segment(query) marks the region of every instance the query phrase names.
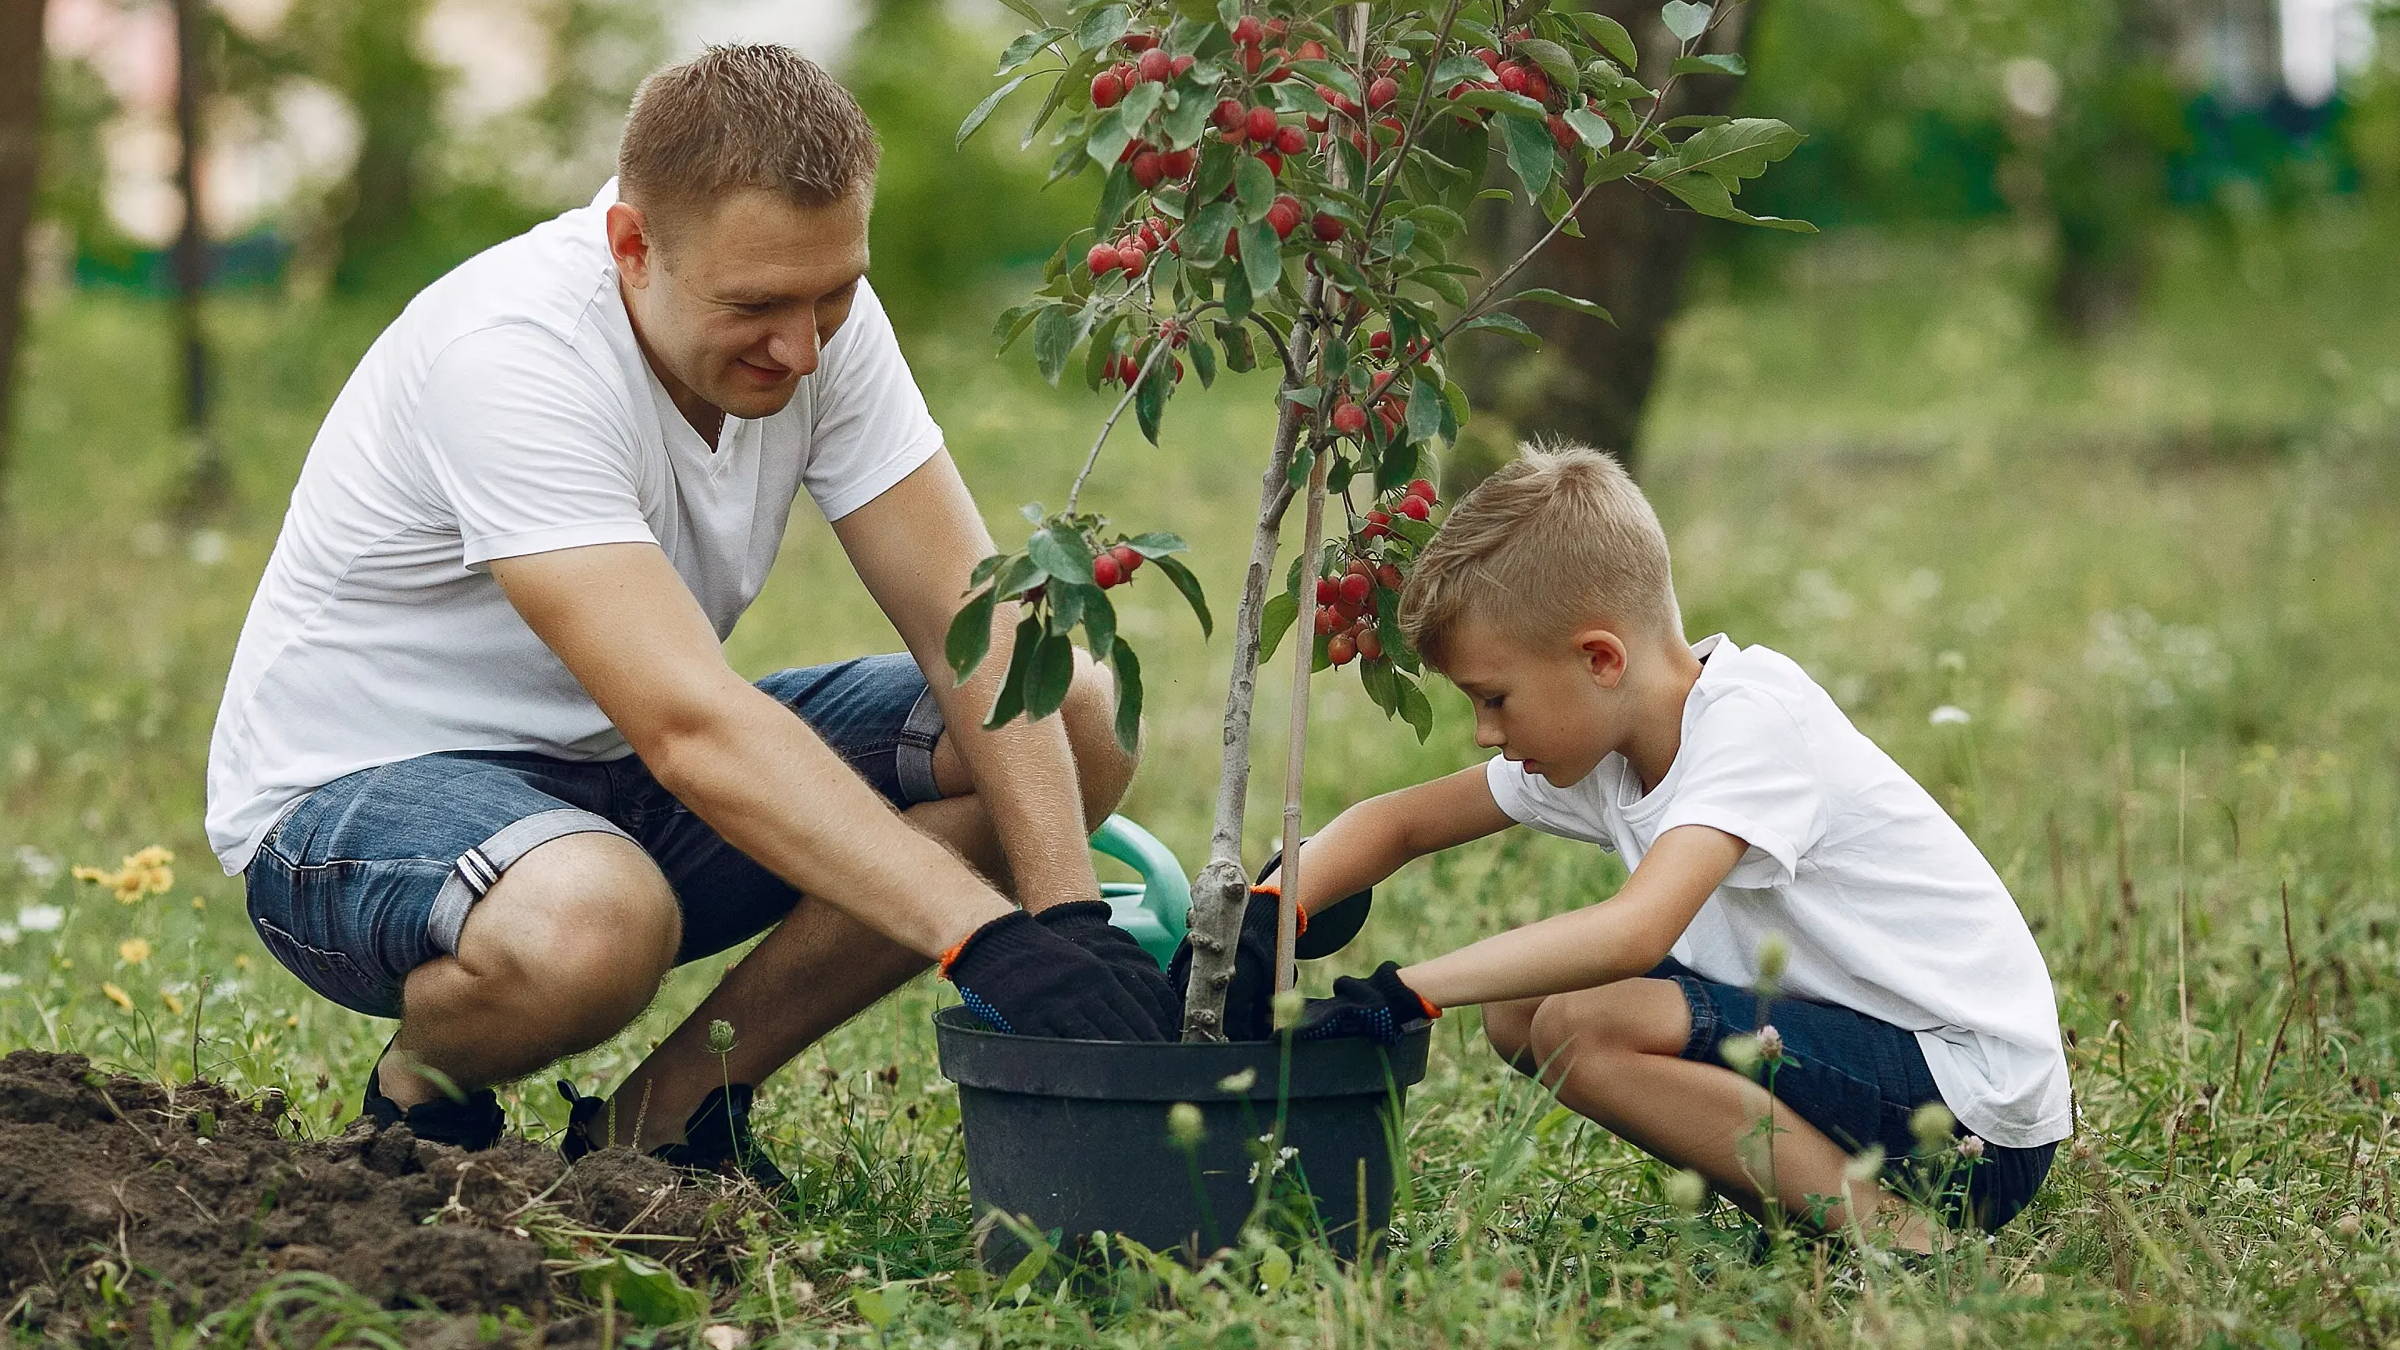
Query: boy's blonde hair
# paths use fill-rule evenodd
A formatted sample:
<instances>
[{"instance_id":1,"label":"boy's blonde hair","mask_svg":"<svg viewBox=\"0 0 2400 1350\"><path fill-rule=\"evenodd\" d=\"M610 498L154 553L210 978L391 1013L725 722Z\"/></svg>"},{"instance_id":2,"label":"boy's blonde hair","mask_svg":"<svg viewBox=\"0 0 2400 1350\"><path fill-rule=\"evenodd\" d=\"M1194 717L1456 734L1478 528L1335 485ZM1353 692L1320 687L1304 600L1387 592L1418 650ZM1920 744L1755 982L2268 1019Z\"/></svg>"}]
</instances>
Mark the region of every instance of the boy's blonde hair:
<instances>
[{"instance_id":1,"label":"boy's blonde hair","mask_svg":"<svg viewBox=\"0 0 2400 1350\"><path fill-rule=\"evenodd\" d=\"M1462 498L1420 556L1402 594L1399 622L1410 643L1437 668L1444 666L1446 645L1464 619L1480 619L1511 640L1539 645L1596 623L1640 636L1681 633L1665 535L1642 491L1613 456L1577 444L1527 444L1517 458Z\"/></svg>"}]
</instances>

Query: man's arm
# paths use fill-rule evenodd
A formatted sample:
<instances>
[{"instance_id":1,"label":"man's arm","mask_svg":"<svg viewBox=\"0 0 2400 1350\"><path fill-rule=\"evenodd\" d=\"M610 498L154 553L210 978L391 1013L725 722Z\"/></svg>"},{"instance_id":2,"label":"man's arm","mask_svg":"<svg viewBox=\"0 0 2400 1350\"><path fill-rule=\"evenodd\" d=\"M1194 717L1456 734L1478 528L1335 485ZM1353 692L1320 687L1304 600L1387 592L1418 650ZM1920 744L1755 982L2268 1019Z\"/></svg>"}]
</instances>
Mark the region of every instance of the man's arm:
<instances>
[{"instance_id":1,"label":"man's arm","mask_svg":"<svg viewBox=\"0 0 2400 1350\"><path fill-rule=\"evenodd\" d=\"M1313 915L1378 883L1415 858L1481 838L1515 824L1493 800L1482 764L1351 805L1310 837L1300 852L1300 876L1305 894L1296 898L1301 911ZM1280 887L1281 869L1260 880L1261 887Z\"/></svg>"},{"instance_id":2,"label":"man's arm","mask_svg":"<svg viewBox=\"0 0 2400 1350\"><path fill-rule=\"evenodd\" d=\"M911 827L798 717L730 670L715 633L682 579L656 545L627 543L575 548L492 561L491 572L521 616L565 664L663 785L736 847L796 887L816 895L921 955L936 957L1012 906L936 840Z\"/></svg>"},{"instance_id":3,"label":"man's arm","mask_svg":"<svg viewBox=\"0 0 2400 1350\"><path fill-rule=\"evenodd\" d=\"M996 606L990 652L966 683L955 684L946 657L946 634L960 607L973 566L996 549L947 450L936 454L892 487L835 523L833 529L872 596L894 624L932 688L945 717L946 730L966 762L1014 876L1018 899L1030 910L1099 896L1077 776L1063 725L1056 717L1031 722L1019 719L991 732L983 729L1008 664L1018 612L1016 605Z\"/></svg>"},{"instance_id":4,"label":"man's arm","mask_svg":"<svg viewBox=\"0 0 2400 1350\"><path fill-rule=\"evenodd\" d=\"M1397 972L1407 987L1442 1008L1569 992L1644 974L1665 958L1675 941L1749 847L1741 838L1707 826L1686 824L1662 834L1623 888L1610 900L1510 930Z\"/></svg>"}]
</instances>

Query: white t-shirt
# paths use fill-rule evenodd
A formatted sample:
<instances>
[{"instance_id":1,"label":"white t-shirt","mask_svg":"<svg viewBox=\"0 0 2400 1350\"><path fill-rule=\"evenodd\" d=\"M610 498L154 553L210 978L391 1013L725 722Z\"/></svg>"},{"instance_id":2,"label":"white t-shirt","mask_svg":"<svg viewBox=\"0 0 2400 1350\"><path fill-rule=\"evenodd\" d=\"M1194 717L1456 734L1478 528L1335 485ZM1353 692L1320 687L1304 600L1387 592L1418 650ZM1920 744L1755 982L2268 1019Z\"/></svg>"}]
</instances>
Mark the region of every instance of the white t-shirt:
<instances>
[{"instance_id":1,"label":"white t-shirt","mask_svg":"<svg viewBox=\"0 0 2400 1350\"><path fill-rule=\"evenodd\" d=\"M207 835L228 873L241 871L280 812L302 794L356 770L435 752L466 749L534 751L574 761L622 757L630 748L562 663L521 620L487 570L490 560L602 543L659 544L723 639L758 593L777 555L795 498L803 488L829 521L872 500L935 454L943 443L874 292L862 285L849 316L784 410L757 421L728 417L713 449L680 414L640 353L603 231L613 180L592 201L470 259L418 295L370 348L330 409L303 466L284 525L240 638L211 743Z\"/></svg>"},{"instance_id":2,"label":"white t-shirt","mask_svg":"<svg viewBox=\"0 0 2400 1350\"><path fill-rule=\"evenodd\" d=\"M1914 1032L1943 1100L1965 1126L1992 1143L2023 1148L2063 1139L2072 1131L2069 1086L2051 981L2029 928L1995 870L1927 792L1848 720L1826 693L1791 659L1764 647L1741 647L1717 634L1693 646L1706 664L1683 709L1680 747L1664 779L1646 794L1629 761L1613 753L1580 782L1562 789L1500 757L1488 763L1487 778L1496 802L1511 818L1547 832L1612 848L1634 868L1659 836L1680 825L1706 825L1739 837L1750 846L1672 948L1673 957L1710 981L1749 986L1757 980L1762 942L1777 935L1789 950L1781 989L1792 996L1843 1006Z\"/></svg>"}]
</instances>

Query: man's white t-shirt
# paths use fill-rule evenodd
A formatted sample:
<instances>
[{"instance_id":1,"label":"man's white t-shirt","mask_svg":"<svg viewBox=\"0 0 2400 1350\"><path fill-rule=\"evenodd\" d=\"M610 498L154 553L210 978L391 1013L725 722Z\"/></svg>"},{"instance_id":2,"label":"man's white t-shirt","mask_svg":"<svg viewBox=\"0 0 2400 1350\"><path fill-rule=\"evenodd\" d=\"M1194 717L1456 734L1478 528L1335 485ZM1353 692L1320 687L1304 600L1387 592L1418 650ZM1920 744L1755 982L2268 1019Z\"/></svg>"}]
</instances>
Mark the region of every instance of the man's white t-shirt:
<instances>
[{"instance_id":1,"label":"man's white t-shirt","mask_svg":"<svg viewBox=\"0 0 2400 1350\"><path fill-rule=\"evenodd\" d=\"M239 640L211 745L206 825L211 845L229 873L242 871L279 813L304 793L356 770L445 750L528 750L575 761L622 757L630 748L566 668L519 617L487 570L490 560L595 544L638 542L659 544L723 639L758 593L777 555L796 496L804 489L829 521L868 503L935 454L943 443L877 298L862 284L850 314L785 409L760 421L728 418L714 448L676 410L637 346L603 228L614 180L591 201L469 260L419 294L370 348L332 406L306 458L285 523Z\"/></svg>"},{"instance_id":2,"label":"man's white t-shirt","mask_svg":"<svg viewBox=\"0 0 2400 1350\"><path fill-rule=\"evenodd\" d=\"M1743 986L1757 982L1762 944L1779 937L1789 952L1780 988L1791 996L1839 1005L1913 1031L1944 1102L1967 1128L1994 1144L2023 1148L2064 1139L2072 1130L2069 1087L2052 986L2042 957L2016 904L1987 860L1925 790L1848 720L1825 691L1789 658L1761 646L1741 647L1717 634L1693 646L1705 665L1684 706L1680 747L1665 777L1646 794L1629 761L1612 753L1585 779L1562 789L1500 757L1489 762L1486 776L1497 805L1514 820L1551 833L1612 848L1635 868L1660 835L1681 825L1706 825L1736 836L1750 846L1671 949L1674 958L1708 980Z\"/></svg>"}]
</instances>

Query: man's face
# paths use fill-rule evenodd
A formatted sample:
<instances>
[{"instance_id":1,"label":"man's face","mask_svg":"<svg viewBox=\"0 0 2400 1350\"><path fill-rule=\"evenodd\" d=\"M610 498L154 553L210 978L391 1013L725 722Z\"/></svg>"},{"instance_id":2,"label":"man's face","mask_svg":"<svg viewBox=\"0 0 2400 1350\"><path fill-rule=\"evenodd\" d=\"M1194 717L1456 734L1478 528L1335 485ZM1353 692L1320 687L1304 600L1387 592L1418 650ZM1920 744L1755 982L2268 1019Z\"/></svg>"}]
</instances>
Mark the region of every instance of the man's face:
<instances>
[{"instance_id":1,"label":"man's face","mask_svg":"<svg viewBox=\"0 0 2400 1350\"><path fill-rule=\"evenodd\" d=\"M743 190L685 221L665 240L656 240L638 209L620 201L609 209L608 228L629 312L655 371L689 417L695 400L735 417L757 420L786 407L801 378L817 370L823 349L847 317L868 264L868 191L822 207L801 207L765 190Z\"/></svg>"},{"instance_id":2,"label":"man's face","mask_svg":"<svg viewBox=\"0 0 2400 1350\"><path fill-rule=\"evenodd\" d=\"M1479 620L1468 619L1449 639L1444 672L1470 699L1475 709L1477 742L1562 788L1584 779L1623 740L1626 709L1623 645L1607 632L1580 633L1533 645L1503 635Z\"/></svg>"}]
</instances>

